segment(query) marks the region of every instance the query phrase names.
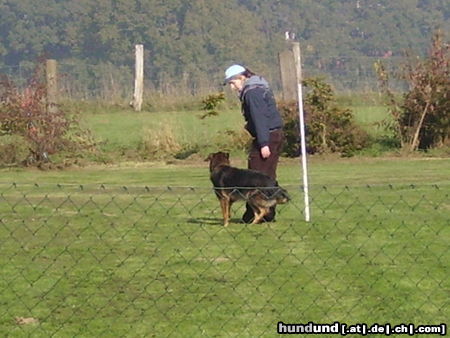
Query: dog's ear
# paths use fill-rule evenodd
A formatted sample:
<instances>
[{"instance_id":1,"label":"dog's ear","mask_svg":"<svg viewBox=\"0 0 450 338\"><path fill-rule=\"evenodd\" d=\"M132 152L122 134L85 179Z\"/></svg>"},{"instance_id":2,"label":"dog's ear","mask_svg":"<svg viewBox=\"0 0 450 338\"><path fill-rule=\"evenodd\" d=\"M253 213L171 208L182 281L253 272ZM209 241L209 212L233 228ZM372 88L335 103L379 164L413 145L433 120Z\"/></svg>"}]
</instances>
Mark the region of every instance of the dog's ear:
<instances>
[{"instance_id":1,"label":"dog's ear","mask_svg":"<svg viewBox=\"0 0 450 338\"><path fill-rule=\"evenodd\" d=\"M226 152L224 153L227 159L229 159L229 154L230 153Z\"/></svg>"},{"instance_id":2,"label":"dog's ear","mask_svg":"<svg viewBox=\"0 0 450 338\"><path fill-rule=\"evenodd\" d=\"M206 162L211 160L213 155L211 152L205 159L204 161Z\"/></svg>"}]
</instances>

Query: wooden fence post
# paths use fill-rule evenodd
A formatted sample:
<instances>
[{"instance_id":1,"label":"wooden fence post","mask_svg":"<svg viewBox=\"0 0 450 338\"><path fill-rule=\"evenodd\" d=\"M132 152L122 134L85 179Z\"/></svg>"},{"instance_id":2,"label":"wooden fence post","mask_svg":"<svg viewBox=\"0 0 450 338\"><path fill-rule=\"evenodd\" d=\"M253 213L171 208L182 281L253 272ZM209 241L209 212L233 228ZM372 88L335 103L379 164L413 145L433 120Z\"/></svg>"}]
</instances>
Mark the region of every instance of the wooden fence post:
<instances>
[{"instance_id":1,"label":"wooden fence post","mask_svg":"<svg viewBox=\"0 0 450 338\"><path fill-rule=\"evenodd\" d=\"M135 46L135 84L133 100L133 106L135 111L141 111L142 107L143 99L144 77L144 48L142 44L140 44Z\"/></svg>"},{"instance_id":2,"label":"wooden fence post","mask_svg":"<svg viewBox=\"0 0 450 338\"><path fill-rule=\"evenodd\" d=\"M297 101L298 97L297 90L297 76L294 53L292 49L292 43L289 41L287 44L289 48L280 53L279 54L280 71L282 84L282 88L283 100L287 102L293 102Z\"/></svg>"},{"instance_id":3,"label":"wooden fence post","mask_svg":"<svg viewBox=\"0 0 450 338\"><path fill-rule=\"evenodd\" d=\"M47 59L46 62L46 78L47 100L47 108L49 112L53 113L57 111L58 92L57 79L57 61L53 59Z\"/></svg>"}]
</instances>

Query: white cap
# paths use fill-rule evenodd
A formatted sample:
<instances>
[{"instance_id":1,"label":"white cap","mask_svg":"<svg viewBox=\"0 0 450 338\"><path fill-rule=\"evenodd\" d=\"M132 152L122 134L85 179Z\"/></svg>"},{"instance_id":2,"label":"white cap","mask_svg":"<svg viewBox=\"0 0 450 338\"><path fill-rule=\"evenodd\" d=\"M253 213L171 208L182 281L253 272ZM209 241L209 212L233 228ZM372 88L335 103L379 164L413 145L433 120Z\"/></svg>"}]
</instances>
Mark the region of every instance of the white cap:
<instances>
[{"instance_id":1,"label":"white cap","mask_svg":"<svg viewBox=\"0 0 450 338\"><path fill-rule=\"evenodd\" d=\"M224 84L225 84L234 77L241 74L245 72L246 70L243 66L236 64L235 64L226 69L225 74L225 79Z\"/></svg>"}]
</instances>

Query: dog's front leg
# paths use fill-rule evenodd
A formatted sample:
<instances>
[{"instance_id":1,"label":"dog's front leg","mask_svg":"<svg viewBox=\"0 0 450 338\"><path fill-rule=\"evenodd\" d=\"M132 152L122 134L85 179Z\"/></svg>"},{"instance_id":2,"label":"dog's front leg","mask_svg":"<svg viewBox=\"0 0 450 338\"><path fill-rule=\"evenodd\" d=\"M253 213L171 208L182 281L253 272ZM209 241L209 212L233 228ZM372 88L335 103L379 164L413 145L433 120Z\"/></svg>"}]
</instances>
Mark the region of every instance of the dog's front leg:
<instances>
[{"instance_id":1,"label":"dog's front leg","mask_svg":"<svg viewBox=\"0 0 450 338\"><path fill-rule=\"evenodd\" d=\"M233 201L230 199L229 198L227 205L227 220L229 221L231 218L231 208ZM227 223L228 225L228 222Z\"/></svg>"}]
</instances>

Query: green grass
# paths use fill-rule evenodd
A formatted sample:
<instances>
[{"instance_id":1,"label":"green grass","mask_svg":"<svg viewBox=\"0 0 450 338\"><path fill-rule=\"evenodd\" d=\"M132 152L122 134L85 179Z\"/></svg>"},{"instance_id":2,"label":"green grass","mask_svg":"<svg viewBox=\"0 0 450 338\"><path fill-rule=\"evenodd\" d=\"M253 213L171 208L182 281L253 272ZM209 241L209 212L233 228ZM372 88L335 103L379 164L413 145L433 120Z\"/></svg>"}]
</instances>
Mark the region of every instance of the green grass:
<instances>
[{"instance_id":1,"label":"green grass","mask_svg":"<svg viewBox=\"0 0 450 338\"><path fill-rule=\"evenodd\" d=\"M347 95L343 94L336 97L336 103L340 106L351 110L354 114L356 122L362 126L371 136L382 136L386 133L376 125L378 123L389 117L388 109L384 102L385 99L377 93L361 93L357 95Z\"/></svg>"},{"instance_id":2,"label":"green grass","mask_svg":"<svg viewBox=\"0 0 450 338\"><path fill-rule=\"evenodd\" d=\"M233 223L227 228L222 228L219 204L211 190L207 163L201 161L203 155L218 149L225 130L242 130L243 120L238 109L224 111L218 116L200 120L201 112L138 113L116 108L109 112L99 109L83 113L84 121L91 129L105 152L117 155L115 165L99 165L56 171L13 168L0 170L0 333L14 337L80 336L85 337L116 336L273 336L278 321L294 323L300 322L391 323L439 324L449 319L448 301L450 262L449 239L449 159L407 158L341 158L313 156L309 160L312 223L304 223L299 159L282 159L278 171L280 184L288 189L293 201L278 208L277 223L254 226L236 223L243 212L243 203L233 206ZM125 152L138 149L146 134L160 129L169 124L177 141L185 147L198 147L199 155L184 161L120 162ZM366 106L353 102L352 107L358 122L375 137L384 136L372 126L386 115L378 105ZM246 167L244 152L233 151L232 164ZM16 317L35 317L39 323L20 326L14 322Z\"/></svg>"},{"instance_id":3,"label":"green grass","mask_svg":"<svg viewBox=\"0 0 450 338\"><path fill-rule=\"evenodd\" d=\"M95 165L82 168L74 168L63 170L44 171L36 169L13 168L0 170L0 183L28 183L32 184L41 182L59 184L111 184L128 185L133 184L152 186L183 186L210 187L208 164L201 159L198 160L146 162L148 163L129 162L113 165ZM421 183L444 184L449 181L450 159L445 159L420 157L414 158L389 157L381 158L368 158L358 157L350 159L312 156L308 158L309 180L312 185L342 185L387 184L414 184ZM290 159L282 158L278 170L280 184L301 184L301 174L300 159ZM238 153L232 153L232 164L239 167L246 167L245 157Z\"/></svg>"},{"instance_id":4,"label":"green grass","mask_svg":"<svg viewBox=\"0 0 450 338\"><path fill-rule=\"evenodd\" d=\"M378 136L385 135L387 131L385 131L376 124L379 123L388 117L388 114L386 108L379 106L355 106L351 108L355 116L355 119L359 125L361 125L370 135L374 136Z\"/></svg>"},{"instance_id":5,"label":"green grass","mask_svg":"<svg viewBox=\"0 0 450 338\"><path fill-rule=\"evenodd\" d=\"M298 187L300 170L296 162L283 159L279 171L279 181L291 193L292 201L278 208L278 222L254 226L235 223L243 211L242 203L234 205L233 223L227 228L222 228L219 204L209 187L207 163L181 162L178 166L161 163L99 167L48 172L33 170L1 170L0 186L0 287L1 293L0 332L13 337L81 336L85 337L114 336L274 336L277 322L294 323L302 322L389 323L441 324L449 319L448 302L450 263L449 185L450 159L366 159L336 160L313 158L310 162L312 223L303 222L303 198ZM21 326L15 324L14 317L34 317L40 323ZM233 163L243 167L243 158L234 158ZM195 188L175 188L188 185Z\"/></svg>"},{"instance_id":6,"label":"green grass","mask_svg":"<svg viewBox=\"0 0 450 338\"><path fill-rule=\"evenodd\" d=\"M194 149L203 156L212 151L216 151L218 147L234 147L235 140L227 135L227 131L239 132L243 130L244 120L238 108L223 110L216 116L200 119L205 112L197 111L151 112L146 111L138 113L127 109L119 110L114 106L109 112L105 107L103 112L86 108L82 116L84 123L93 133L103 151L111 155L114 163L116 158L123 158L125 154L129 158L138 158L136 154L146 137L151 136L155 138L160 137L162 142L165 134L171 135L183 150ZM359 102L350 102L343 100L342 105L351 109L354 113L356 121L373 137L377 140L389 136L387 132L376 125L388 116L386 107L375 103L369 105ZM384 151L374 151L378 154L384 152L386 146L381 146ZM140 151L140 157L145 157L145 152Z\"/></svg>"},{"instance_id":7,"label":"green grass","mask_svg":"<svg viewBox=\"0 0 450 338\"><path fill-rule=\"evenodd\" d=\"M228 110L222 112L218 115L204 119L199 118L205 113L200 111L184 112L165 112L161 113L124 111L101 114L83 114L84 124L89 127L93 134L99 142L102 150L108 153L119 153L125 150L137 150L142 143L146 135L156 135L160 130L174 137L176 141L183 149L196 148L204 155L213 150L227 138L226 131L231 130L237 131L243 128L243 119L238 110Z\"/></svg>"}]
</instances>

